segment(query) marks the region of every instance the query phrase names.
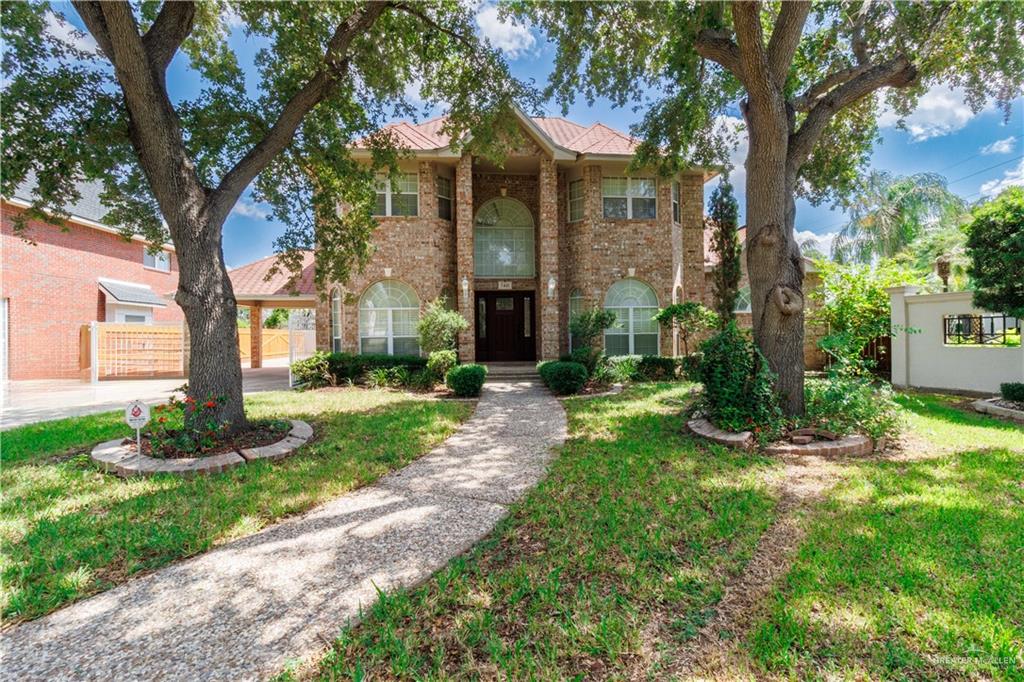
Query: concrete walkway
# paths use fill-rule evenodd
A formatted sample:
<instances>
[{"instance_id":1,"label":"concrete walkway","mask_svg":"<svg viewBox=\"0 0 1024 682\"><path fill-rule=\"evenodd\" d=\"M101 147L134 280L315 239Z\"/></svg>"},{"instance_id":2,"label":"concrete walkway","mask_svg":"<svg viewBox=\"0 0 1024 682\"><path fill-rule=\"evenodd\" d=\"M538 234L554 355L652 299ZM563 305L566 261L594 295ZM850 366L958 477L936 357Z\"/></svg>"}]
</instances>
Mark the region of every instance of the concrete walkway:
<instances>
[{"instance_id":1,"label":"concrete walkway","mask_svg":"<svg viewBox=\"0 0 1024 682\"><path fill-rule=\"evenodd\" d=\"M168 379L103 381L96 384L71 380L14 381L0 384L0 430L37 422L96 413L123 408L126 403L137 399L153 404L166 401L173 391L186 382L184 378ZM288 367L243 368L243 393L288 389Z\"/></svg>"},{"instance_id":2,"label":"concrete walkway","mask_svg":"<svg viewBox=\"0 0 1024 682\"><path fill-rule=\"evenodd\" d=\"M376 599L376 589L390 590L417 584L488 534L507 511L507 505L520 497L543 477L554 447L564 443L567 422L561 404L540 385L531 381L488 382L474 415L451 438L424 457L368 486L321 506L307 514L141 578L6 632L2 639L2 680L248 680L272 677L288 659L315 655L336 636L340 628Z\"/></svg>"}]
</instances>

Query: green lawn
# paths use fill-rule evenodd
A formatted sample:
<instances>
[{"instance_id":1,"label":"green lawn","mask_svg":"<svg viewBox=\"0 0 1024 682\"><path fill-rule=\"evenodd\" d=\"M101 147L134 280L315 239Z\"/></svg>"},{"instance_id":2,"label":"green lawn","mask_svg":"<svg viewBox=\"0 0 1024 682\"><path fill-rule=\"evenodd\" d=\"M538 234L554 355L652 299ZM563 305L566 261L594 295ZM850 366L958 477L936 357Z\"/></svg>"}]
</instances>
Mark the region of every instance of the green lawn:
<instances>
[{"instance_id":1,"label":"green lawn","mask_svg":"<svg viewBox=\"0 0 1024 682\"><path fill-rule=\"evenodd\" d=\"M861 461L816 514L788 577L743 645L762 673L801 679L986 679L1024 680L1024 428L954 408L949 398L907 394L899 400L910 411L909 426L929 458L906 461Z\"/></svg>"},{"instance_id":2,"label":"green lawn","mask_svg":"<svg viewBox=\"0 0 1024 682\"><path fill-rule=\"evenodd\" d=\"M319 669L324 679L575 679L625 676L639 662L658 658L659 652L644 651L643 630L657 615L678 642L694 636L722 591L724 581L748 560L758 537L772 521L776 501L762 480L775 463L763 457L720 448L705 449L684 433L680 407L690 386L668 384L638 386L617 397L567 401L570 437L544 482L514 509L509 518L468 557L455 559L421 588L382 597L360 625L344 632Z\"/></svg>"},{"instance_id":3,"label":"green lawn","mask_svg":"<svg viewBox=\"0 0 1024 682\"><path fill-rule=\"evenodd\" d=\"M3 582L2 611L6 619L34 619L69 602L111 587L135 573L207 550L213 545L253 533L274 520L298 512L370 482L417 457L448 436L473 410L467 403L421 400L399 393L352 389L327 392L257 394L247 398L246 411L254 418L278 416L302 418L314 425L315 438L292 457L277 463L251 463L224 474L187 480L168 475L127 481L97 471L86 454L95 443L130 433L118 412L16 428L1 434L0 556Z\"/></svg>"}]
</instances>

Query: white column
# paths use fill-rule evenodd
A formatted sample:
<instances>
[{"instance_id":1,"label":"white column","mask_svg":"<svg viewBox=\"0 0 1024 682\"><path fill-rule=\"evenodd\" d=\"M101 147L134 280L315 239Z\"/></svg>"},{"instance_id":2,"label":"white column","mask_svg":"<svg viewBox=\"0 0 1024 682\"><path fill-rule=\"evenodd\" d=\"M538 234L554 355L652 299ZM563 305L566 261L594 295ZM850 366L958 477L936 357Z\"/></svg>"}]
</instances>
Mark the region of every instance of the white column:
<instances>
[{"instance_id":1,"label":"white column","mask_svg":"<svg viewBox=\"0 0 1024 682\"><path fill-rule=\"evenodd\" d=\"M896 331L891 343L891 381L894 386L908 387L910 378L909 365L909 339L906 331L908 319L906 297L915 295L920 291L920 287L905 285L885 289L890 296L890 305L891 329Z\"/></svg>"}]
</instances>

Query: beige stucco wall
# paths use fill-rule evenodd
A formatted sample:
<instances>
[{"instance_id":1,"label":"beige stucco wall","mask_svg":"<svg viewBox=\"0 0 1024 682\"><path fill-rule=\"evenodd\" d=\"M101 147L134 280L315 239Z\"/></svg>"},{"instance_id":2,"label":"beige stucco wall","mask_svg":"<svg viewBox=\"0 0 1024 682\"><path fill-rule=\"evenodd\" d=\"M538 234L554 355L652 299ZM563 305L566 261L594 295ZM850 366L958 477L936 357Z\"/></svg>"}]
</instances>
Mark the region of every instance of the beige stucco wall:
<instances>
[{"instance_id":1,"label":"beige stucco wall","mask_svg":"<svg viewBox=\"0 0 1024 682\"><path fill-rule=\"evenodd\" d=\"M972 304L970 292L935 294L920 294L917 287L895 287L890 290L892 323L897 329L906 327L920 331L914 333L898 332L892 343L892 381L893 385L956 391L998 393L1000 383L1024 381L1024 347L972 346L945 345L943 337L943 317L948 315L969 314L991 314L976 308Z\"/></svg>"}]
</instances>

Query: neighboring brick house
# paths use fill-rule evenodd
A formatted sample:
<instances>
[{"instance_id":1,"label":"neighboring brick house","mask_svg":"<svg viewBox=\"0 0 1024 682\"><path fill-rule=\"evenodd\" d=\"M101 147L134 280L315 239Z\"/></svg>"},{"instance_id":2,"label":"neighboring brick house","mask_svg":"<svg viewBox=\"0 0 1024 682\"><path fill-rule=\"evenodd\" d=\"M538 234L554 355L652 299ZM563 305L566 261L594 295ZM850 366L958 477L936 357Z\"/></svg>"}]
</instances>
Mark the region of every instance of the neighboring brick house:
<instances>
[{"instance_id":1,"label":"neighboring brick house","mask_svg":"<svg viewBox=\"0 0 1024 682\"><path fill-rule=\"evenodd\" d=\"M617 312L621 325L605 333L604 344L609 354L675 352L674 338L649 319L658 307L680 300L701 300L704 295L703 186L715 173L701 169L686 170L670 178L657 178L653 172L626 173L639 142L600 123L586 127L560 118L530 118L518 112L525 142L499 167L480 157L452 151L439 118L421 124L399 123L388 127L411 152L400 164L401 179L396 188L382 181L377 190L379 225L373 237L374 252L365 270L330 288L317 304L317 339L319 348L356 352L417 353L415 325L420 311L428 301L444 295L471 324L458 341L463 360L504 361L554 358L570 349L569 314L597 305Z\"/></svg>"},{"instance_id":2,"label":"neighboring brick house","mask_svg":"<svg viewBox=\"0 0 1024 682\"><path fill-rule=\"evenodd\" d=\"M27 192L18 192L16 196L2 201L0 308L0 373L4 379L80 379L80 332L82 325L94 321L151 323L183 320L181 311L169 296L177 289L177 262L170 246L155 256L148 254L142 237L127 240L101 222L105 210L99 202L99 185L85 183L79 188L83 198L68 209L72 219L66 221L66 229L33 219L23 233L14 235L12 218L29 205Z\"/></svg>"},{"instance_id":3,"label":"neighboring brick house","mask_svg":"<svg viewBox=\"0 0 1024 682\"><path fill-rule=\"evenodd\" d=\"M820 370L825 366L826 356L817 345L826 332L822 324L806 319L803 345L805 368L811 370ZM736 308L736 317L738 325L744 328L752 328L752 322L749 282L747 278L746 253L741 257L742 277L740 283L740 293ZM712 249L712 228L709 223L704 232L704 268L706 280L704 302L711 307L713 300L713 270L718 261L717 255ZM805 276L803 289L805 294L821 286L821 278L810 259L804 258ZM745 250L746 226L738 230L739 240ZM807 297L807 308L805 313L809 313L818 305L811 298Z\"/></svg>"}]
</instances>

